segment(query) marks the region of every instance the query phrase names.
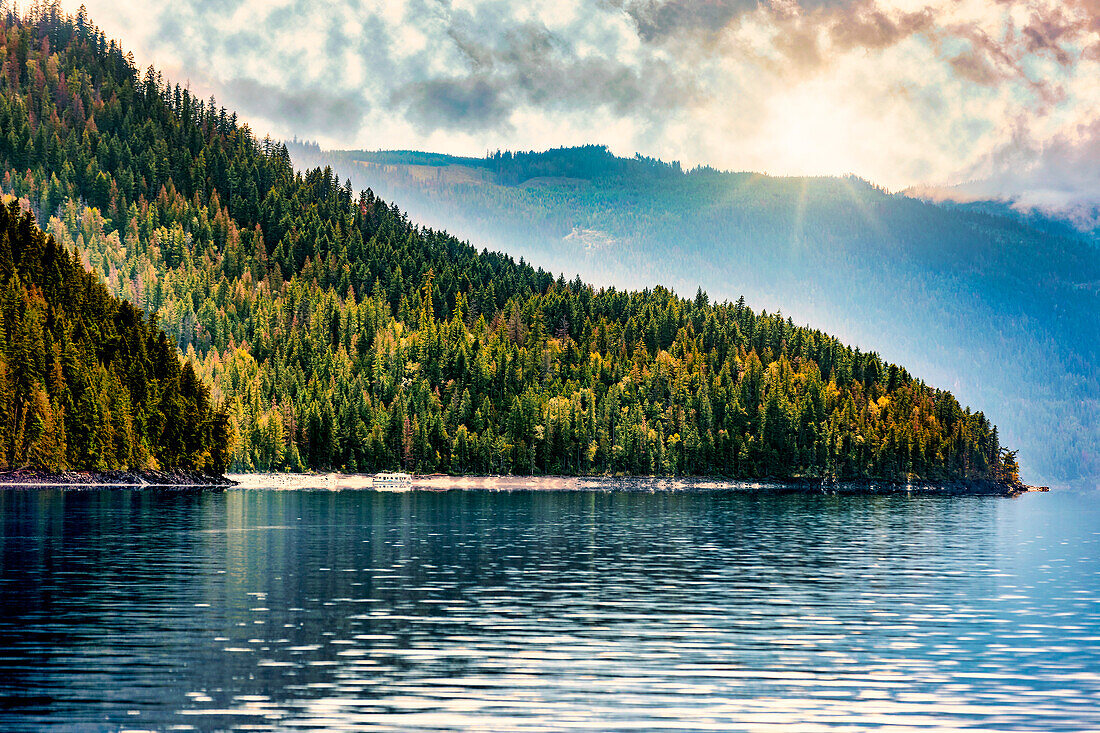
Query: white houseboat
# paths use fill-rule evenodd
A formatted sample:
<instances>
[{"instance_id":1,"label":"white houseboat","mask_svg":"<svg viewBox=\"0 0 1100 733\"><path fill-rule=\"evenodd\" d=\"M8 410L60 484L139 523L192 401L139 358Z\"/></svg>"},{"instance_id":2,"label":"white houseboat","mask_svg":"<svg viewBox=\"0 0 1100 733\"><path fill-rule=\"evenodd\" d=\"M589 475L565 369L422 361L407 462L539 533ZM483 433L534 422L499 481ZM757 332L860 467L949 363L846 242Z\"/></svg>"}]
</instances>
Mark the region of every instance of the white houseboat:
<instances>
[{"instance_id":1,"label":"white houseboat","mask_svg":"<svg viewBox=\"0 0 1100 733\"><path fill-rule=\"evenodd\" d=\"M401 472L383 472L375 475L373 479L373 489L383 491L405 491L412 489L412 479L409 474Z\"/></svg>"}]
</instances>

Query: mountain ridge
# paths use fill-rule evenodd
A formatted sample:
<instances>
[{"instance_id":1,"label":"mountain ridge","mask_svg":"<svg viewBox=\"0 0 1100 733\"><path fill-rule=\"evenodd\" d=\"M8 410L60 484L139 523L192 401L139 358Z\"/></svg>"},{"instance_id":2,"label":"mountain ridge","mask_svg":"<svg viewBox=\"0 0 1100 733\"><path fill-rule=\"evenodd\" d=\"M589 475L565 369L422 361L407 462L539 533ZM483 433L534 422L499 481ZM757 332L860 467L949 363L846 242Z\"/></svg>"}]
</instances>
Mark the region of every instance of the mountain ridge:
<instances>
[{"instance_id":1,"label":"mountain ridge","mask_svg":"<svg viewBox=\"0 0 1100 733\"><path fill-rule=\"evenodd\" d=\"M157 316L227 411L236 440L233 468L251 470L318 468L370 471L398 466L419 472L610 473L911 481L1014 480L1017 463L989 419L876 355L847 347L832 336L747 307L744 300L713 302L701 289L692 300L663 287L634 291L590 287L412 223L403 210L340 179L329 167L295 173L286 145L257 137L230 111L166 81L152 67L140 75L119 46L82 20L46 14L6 18L1 51L18 73L0 77L0 123L11 132L0 140L3 186L47 214L50 234L102 275L109 289Z\"/></svg>"},{"instance_id":2,"label":"mountain ridge","mask_svg":"<svg viewBox=\"0 0 1100 733\"><path fill-rule=\"evenodd\" d=\"M1100 355L1097 351L1100 260L1094 238L1063 223L1019 212L1004 203L934 204L851 177L775 177L702 168L686 170L646 159L616 158L603 146L530 153L491 153L482 159L419 153L320 150L316 145L290 145L291 156L302 163L336 165L351 171L356 184L404 202L412 215L468 238L603 284L642 288L660 281L687 293L700 286L719 298L745 296L755 305L794 316L796 322L820 324L845 340L910 365L927 381L957 390L967 401L988 405L1021 453L1026 468L1048 481L1100 484ZM591 152L586 173L570 161ZM527 173L540 175L537 186L521 185ZM546 178L547 169L571 178ZM459 169L478 175L447 175ZM1045 426L1059 424L1054 436Z\"/></svg>"}]
</instances>

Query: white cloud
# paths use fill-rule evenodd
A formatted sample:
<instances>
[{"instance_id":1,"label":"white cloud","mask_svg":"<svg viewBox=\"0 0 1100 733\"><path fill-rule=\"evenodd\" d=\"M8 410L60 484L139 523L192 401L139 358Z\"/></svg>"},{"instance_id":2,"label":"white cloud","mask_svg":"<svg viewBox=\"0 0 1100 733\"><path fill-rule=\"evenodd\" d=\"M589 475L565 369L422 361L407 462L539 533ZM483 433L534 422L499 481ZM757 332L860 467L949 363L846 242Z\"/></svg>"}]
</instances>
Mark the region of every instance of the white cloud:
<instances>
[{"instance_id":1,"label":"white cloud","mask_svg":"<svg viewBox=\"0 0 1100 733\"><path fill-rule=\"evenodd\" d=\"M920 183L948 184L979 177L1047 191L1058 176L1098 196L1092 161L1077 157L1094 150L1100 109L1100 16L1095 0L619 0L544 2L533 0L348 0L259 2L255 0L85 0L91 19L134 51L141 65L150 63L240 112L259 131L313 138L330 147L419 148L473 155L495 148L534 149L588 142L608 143L615 151L775 173L856 173L894 188Z\"/></svg>"}]
</instances>

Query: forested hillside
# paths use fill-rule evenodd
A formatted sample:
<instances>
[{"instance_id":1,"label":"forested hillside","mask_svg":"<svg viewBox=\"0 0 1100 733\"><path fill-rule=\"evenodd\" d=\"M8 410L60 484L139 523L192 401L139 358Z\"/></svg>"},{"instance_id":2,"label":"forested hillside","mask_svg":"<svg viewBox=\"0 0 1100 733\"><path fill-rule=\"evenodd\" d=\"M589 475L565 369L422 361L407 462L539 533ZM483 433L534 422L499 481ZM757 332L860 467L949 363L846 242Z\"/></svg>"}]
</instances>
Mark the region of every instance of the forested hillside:
<instances>
[{"instance_id":1,"label":"forested hillside","mask_svg":"<svg viewBox=\"0 0 1100 733\"><path fill-rule=\"evenodd\" d=\"M356 194L327 168L295 174L285 145L258 138L231 113L164 80L151 69L139 75L120 48L80 17L69 19L47 11L29 19L6 17L0 38L0 119L3 186L38 210L57 240L73 248L113 291L155 315L212 386L212 397L231 415L235 469L334 468L369 471L400 466L417 471L556 473L620 472L945 480L1013 477L1015 465L986 416L963 408L951 394L916 381L907 371L780 316L754 312L743 303L713 303L701 292L686 300L661 287L633 292L593 288L412 224L401 211L367 191Z\"/></svg>"},{"instance_id":2,"label":"forested hillside","mask_svg":"<svg viewBox=\"0 0 1100 733\"><path fill-rule=\"evenodd\" d=\"M127 302L112 297L96 274L86 272L73 255L41 231L13 199L0 207L0 468L32 467L47 470L182 469L220 473L227 468L229 432L226 416L212 411L207 390L188 363L181 364L175 348L149 318Z\"/></svg>"},{"instance_id":3,"label":"forested hillside","mask_svg":"<svg viewBox=\"0 0 1100 733\"><path fill-rule=\"evenodd\" d=\"M856 178L783 178L702 168L689 171L647 158L618 158L601 146L464 158L412 152L323 152L313 144L290 145L296 164L331 164L349 173L354 183L401 201L416 219L559 270L579 273L585 280L635 289L658 283L689 293L701 286L715 299L745 297L753 304L782 312L901 363L930 383L951 389L962 401L981 405L1002 429L1002 438L1021 449L1021 462L1029 474L1056 483L1100 484L1100 257L1095 231L1080 232L1065 222L988 203L940 206L884 191Z\"/></svg>"}]
</instances>

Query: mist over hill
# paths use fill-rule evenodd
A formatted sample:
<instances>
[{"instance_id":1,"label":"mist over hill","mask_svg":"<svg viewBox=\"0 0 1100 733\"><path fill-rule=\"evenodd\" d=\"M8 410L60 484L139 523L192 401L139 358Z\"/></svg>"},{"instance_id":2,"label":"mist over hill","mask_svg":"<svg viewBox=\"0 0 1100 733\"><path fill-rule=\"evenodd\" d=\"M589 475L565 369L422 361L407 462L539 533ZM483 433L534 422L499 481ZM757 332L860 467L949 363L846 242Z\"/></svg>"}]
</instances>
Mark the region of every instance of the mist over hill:
<instances>
[{"instance_id":1,"label":"mist over hill","mask_svg":"<svg viewBox=\"0 0 1100 733\"><path fill-rule=\"evenodd\" d=\"M714 302L702 291L687 299L661 287L627 291L570 280L413 222L399 207L353 186L328 167L296 172L285 144L256 136L233 112L168 81L152 67L140 75L128 54L80 14L68 18L49 5L0 15L0 103L0 189L44 222L45 236L0 237L0 276L9 260L54 281L36 241L64 254L72 272L94 271L83 280L128 303L125 320L163 328L158 349L185 352L188 395L205 383L221 417L209 461L201 443L185 445L191 464L255 471L316 469L371 472L398 467L420 473L700 475L824 482L848 480L1017 488L1018 462L986 415L873 353L848 347L831 335L730 301ZM61 452L56 444L37 440L66 415L64 370L33 368L35 353L63 360L27 311L39 299L16 278L7 281L0 321L0 351L10 351L11 381L0 359L0 412L25 423L27 395L41 404L32 423L33 446L21 439L8 460L42 468ZM587 181L607 166L587 166L588 151L579 151L568 164L569 178L551 164L496 170L504 180ZM110 431L129 463L125 391L109 384L107 403L80 410L93 423L121 426ZM172 413L185 434L214 423L195 410L145 409L139 372L130 371L137 418ZM99 344L97 377L116 354L138 353L107 331L108 318L87 321ZM620 166L625 177L638 165L676 177L676 167L640 160ZM181 461L172 439L166 460ZM38 389L47 372L53 389Z\"/></svg>"},{"instance_id":2,"label":"mist over hill","mask_svg":"<svg viewBox=\"0 0 1100 733\"><path fill-rule=\"evenodd\" d=\"M399 201L413 219L446 230L479 246L502 250L551 270L632 289L664 284L688 294L701 287L718 300L744 296L752 307L781 311L799 323L813 323L849 342L906 365L932 385L953 390L963 402L980 405L1001 428L1004 441L1019 447L1022 467L1040 481L1097 485L1100 471L1100 255L1095 235L1050 215L1023 212L1001 202L936 203L889 192L857 178L783 178L702 168L690 170L650 158L618 158L601 146L464 158L413 151L323 151L313 144L294 143L288 146L297 167L329 164L384 198Z\"/></svg>"}]
</instances>

